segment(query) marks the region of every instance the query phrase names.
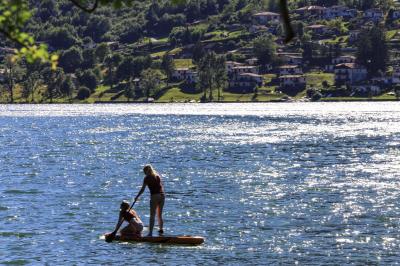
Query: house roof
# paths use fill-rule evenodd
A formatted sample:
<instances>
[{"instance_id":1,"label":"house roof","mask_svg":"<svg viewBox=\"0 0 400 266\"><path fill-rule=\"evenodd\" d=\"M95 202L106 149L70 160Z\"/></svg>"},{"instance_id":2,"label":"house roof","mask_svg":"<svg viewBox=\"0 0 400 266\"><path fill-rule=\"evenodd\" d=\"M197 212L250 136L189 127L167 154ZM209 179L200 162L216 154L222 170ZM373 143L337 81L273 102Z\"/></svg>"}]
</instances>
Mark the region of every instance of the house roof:
<instances>
[{"instance_id":1,"label":"house roof","mask_svg":"<svg viewBox=\"0 0 400 266\"><path fill-rule=\"evenodd\" d=\"M233 69L252 69L257 67L255 66L236 66L238 67L233 67Z\"/></svg>"},{"instance_id":2,"label":"house roof","mask_svg":"<svg viewBox=\"0 0 400 266\"><path fill-rule=\"evenodd\" d=\"M317 24L313 25L307 26L307 28L314 29L327 28L327 26L325 25L320 24Z\"/></svg>"},{"instance_id":3,"label":"house roof","mask_svg":"<svg viewBox=\"0 0 400 266\"><path fill-rule=\"evenodd\" d=\"M238 76L246 76L257 77L261 77L262 79L263 76L258 74L250 73L243 73Z\"/></svg>"},{"instance_id":4,"label":"house roof","mask_svg":"<svg viewBox=\"0 0 400 266\"><path fill-rule=\"evenodd\" d=\"M289 78L294 78L292 79L300 78L304 78L304 75L284 75L279 77L280 79Z\"/></svg>"},{"instance_id":5,"label":"house roof","mask_svg":"<svg viewBox=\"0 0 400 266\"><path fill-rule=\"evenodd\" d=\"M343 58L347 58L354 59L355 61L356 57L355 56L349 55L342 55L344 56L340 56L335 59Z\"/></svg>"},{"instance_id":6,"label":"house roof","mask_svg":"<svg viewBox=\"0 0 400 266\"><path fill-rule=\"evenodd\" d=\"M305 11L320 10L324 10L327 8L320 6L313 5L311 6L307 6L300 8L299 8L294 11Z\"/></svg>"},{"instance_id":7,"label":"house roof","mask_svg":"<svg viewBox=\"0 0 400 266\"><path fill-rule=\"evenodd\" d=\"M260 12L253 15L254 16L280 16L280 14L272 12Z\"/></svg>"},{"instance_id":8,"label":"house roof","mask_svg":"<svg viewBox=\"0 0 400 266\"><path fill-rule=\"evenodd\" d=\"M340 63L342 64L338 64L334 67L336 68L349 69L364 69L366 68L360 65L355 64L357 63Z\"/></svg>"},{"instance_id":9,"label":"house roof","mask_svg":"<svg viewBox=\"0 0 400 266\"><path fill-rule=\"evenodd\" d=\"M280 69L289 69L300 68L300 66L296 65L283 65L278 68Z\"/></svg>"}]
</instances>

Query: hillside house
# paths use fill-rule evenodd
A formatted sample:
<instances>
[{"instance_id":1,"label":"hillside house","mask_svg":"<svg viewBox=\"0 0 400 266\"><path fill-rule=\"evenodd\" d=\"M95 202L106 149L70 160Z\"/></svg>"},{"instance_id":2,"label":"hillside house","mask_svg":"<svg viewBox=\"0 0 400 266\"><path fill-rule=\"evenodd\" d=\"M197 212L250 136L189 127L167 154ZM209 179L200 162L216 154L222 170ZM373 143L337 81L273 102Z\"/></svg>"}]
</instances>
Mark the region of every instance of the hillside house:
<instances>
[{"instance_id":1,"label":"hillside house","mask_svg":"<svg viewBox=\"0 0 400 266\"><path fill-rule=\"evenodd\" d=\"M245 60L247 64L253 66L257 65L258 61L258 59L256 58L250 58Z\"/></svg>"},{"instance_id":2,"label":"hillside house","mask_svg":"<svg viewBox=\"0 0 400 266\"><path fill-rule=\"evenodd\" d=\"M269 28L263 25L251 25L248 30L252 34L264 32L268 32Z\"/></svg>"},{"instance_id":3,"label":"hillside house","mask_svg":"<svg viewBox=\"0 0 400 266\"><path fill-rule=\"evenodd\" d=\"M287 64L294 65L301 65L303 62L303 58L302 56L298 56L291 55L287 56L285 61Z\"/></svg>"},{"instance_id":4,"label":"hillside house","mask_svg":"<svg viewBox=\"0 0 400 266\"><path fill-rule=\"evenodd\" d=\"M226 70L228 74L231 74L233 72L233 68L238 66L242 66L245 64L241 63L232 61L226 61L225 64Z\"/></svg>"},{"instance_id":5,"label":"hillside house","mask_svg":"<svg viewBox=\"0 0 400 266\"><path fill-rule=\"evenodd\" d=\"M377 8L372 8L374 9L369 9L365 11L364 16L363 16L366 20L374 22L378 22L384 19L384 15L383 11Z\"/></svg>"},{"instance_id":6,"label":"hillside house","mask_svg":"<svg viewBox=\"0 0 400 266\"><path fill-rule=\"evenodd\" d=\"M232 74L235 76L237 76L244 73L250 73L257 74L259 73L258 66L251 66L244 65L240 66L236 66L232 68Z\"/></svg>"},{"instance_id":7,"label":"hillside house","mask_svg":"<svg viewBox=\"0 0 400 266\"><path fill-rule=\"evenodd\" d=\"M336 65L334 70L335 76L335 85L339 86L342 85L349 84L353 84L360 81L365 80L367 76L367 71L365 67L358 65L354 63L342 63L344 64L340 64Z\"/></svg>"},{"instance_id":8,"label":"hillside house","mask_svg":"<svg viewBox=\"0 0 400 266\"><path fill-rule=\"evenodd\" d=\"M350 63L355 63L356 61L356 57L349 55L343 55L345 56L340 56L332 59L331 64L325 66L325 71L329 72L333 72L335 68L335 66L339 64Z\"/></svg>"},{"instance_id":9,"label":"hillside house","mask_svg":"<svg viewBox=\"0 0 400 266\"><path fill-rule=\"evenodd\" d=\"M303 62L303 58L301 53L285 52L278 52L277 55L285 64L292 65L301 65Z\"/></svg>"},{"instance_id":10,"label":"hillside house","mask_svg":"<svg viewBox=\"0 0 400 266\"><path fill-rule=\"evenodd\" d=\"M316 25L311 25L306 27L307 30L312 31L310 32L314 35L324 35L330 33L330 30L328 26L319 24L314 24Z\"/></svg>"},{"instance_id":11,"label":"hillside house","mask_svg":"<svg viewBox=\"0 0 400 266\"><path fill-rule=\"evenodd\" d=\"M254 20L258 23L261 24L279 24L281 19L281 18L280 14L272 12L261 12L253 15Z\"/></svg>"},{"instance_id":12,"label":"hillside house","mask_svg":"<svg viewBox=\"0 0 400 266\"><path fill-rule=\"evenodd\" d=\"M193 83L197 81L197 79L198 75L196 71L194 71L189 68L177 68L174 72L172 76L172 78L179 81L183 81L184 80L189 83Z\"/></svg>"},{"instance_id":13,"label":"hillside house","mask_svg":"<svg viewBox=\"0 0 400 266\"><path fill-rule=\"evenodd\" d=\"M301 90L305 89L306 85L306 80L304 75L285 75L279 77L280 87L283 88L295 88L299 90Z\"/></svg>"},{"instance_id":14,"label":"hillside house","mask_svg":"<svg viewBox=\"0 0 400 266\"><path fill-rule=\"evenodd\" d=\"M279 74L280 76L289 75L299 75L303 74L302 68L300 66L296 65L283 65L278 68Z\"/></svg>"},{"instance_id":15,"label":"hillside house","mask_svg":"<svg viewBox=\"0 0 400 266\"><path fill-rule=\"evenodd\" d=\"M313 6L307 6L294 10L295 13L300 15L303 16L314 16L321 17L324 13L326 9L325 7L312 5Z\"/></svg>"},{"instance_id":16,"label":"hillside house","mask_svg":"<svg viewBox=\"0 0 400 266\"><path fill-rule=\"evenodd\" d=\"M229 86L231 90L240 92L245 93L249 93L254 92L255 87L258 86L260 87L264 85L263 78L263 76L261 75L256 74L252 73L242 73L237 75L236 75L231 79L229 81Z\"/></svg>"},{"instance_id":17,"label":"hillside house","mask_svg":"<svg viewBox=\"0 0 400 266\"><path fill-rule=\"evenodd\" d=\"M348 19L353 18L357 16L357 10L355 9L349 9L348 7L341 5L334 5L336 6L332 6L325 9L322 16L323 19L329 20L342 17Z\"/></svg>"}]
</instances>

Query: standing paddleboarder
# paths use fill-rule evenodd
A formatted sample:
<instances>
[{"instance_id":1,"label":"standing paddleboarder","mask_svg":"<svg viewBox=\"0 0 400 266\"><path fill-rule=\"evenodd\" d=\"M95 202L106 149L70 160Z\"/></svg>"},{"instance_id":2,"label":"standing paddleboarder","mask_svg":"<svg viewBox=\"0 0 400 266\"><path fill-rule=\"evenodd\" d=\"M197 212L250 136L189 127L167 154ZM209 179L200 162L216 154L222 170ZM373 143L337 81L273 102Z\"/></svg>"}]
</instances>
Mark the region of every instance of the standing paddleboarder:
<instances>
[{"instance_id":1,"label":"standing paddleboarder","mask_svg":"<svg viewBox=\"0 0 400 266\"><path fill-rule=\"evenodd\" d=\"M162 235L163 233L163 224L162 213L165 200L165 196L162 181L160 176L149 163L143 169L145 175L142 187L138 194L135 198L135 202L145 190L146 186L149 188L151 196L150 201L150 219L149 232L148 236L152 236L154 225L156 211L157 213L158 222L159 228L159 234Z\"/></svg>"}]
</instances>

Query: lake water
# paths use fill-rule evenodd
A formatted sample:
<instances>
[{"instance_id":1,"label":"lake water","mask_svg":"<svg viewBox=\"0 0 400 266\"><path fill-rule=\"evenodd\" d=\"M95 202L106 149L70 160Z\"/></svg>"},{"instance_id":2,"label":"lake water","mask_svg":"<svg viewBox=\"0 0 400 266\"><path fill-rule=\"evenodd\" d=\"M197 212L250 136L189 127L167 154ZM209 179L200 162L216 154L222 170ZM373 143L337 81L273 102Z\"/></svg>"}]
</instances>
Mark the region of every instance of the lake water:
<instances>
[{"instance_id":1,"label":"lake water","mask_svg":"<svg viewBox=\"0 0 400 266\"><path fill-rule=\"evenodd\" d=\"M217 265L314 264L391 264L400 262L400 103L393 102L377 103L363 103L185 104L77 105L0 105L0 263L65 265L94 264L184 265L189 264ZM200 235L206 238L206 243L198 247L143 244L105 243L99 236L113 230L117 218L120 201L134 197L142 184L142 165L151 162L164 178L167 197L164 215L166 233ZM148 191L135 206L144 221L148 225Z\"/></svg>"}]
</instances>

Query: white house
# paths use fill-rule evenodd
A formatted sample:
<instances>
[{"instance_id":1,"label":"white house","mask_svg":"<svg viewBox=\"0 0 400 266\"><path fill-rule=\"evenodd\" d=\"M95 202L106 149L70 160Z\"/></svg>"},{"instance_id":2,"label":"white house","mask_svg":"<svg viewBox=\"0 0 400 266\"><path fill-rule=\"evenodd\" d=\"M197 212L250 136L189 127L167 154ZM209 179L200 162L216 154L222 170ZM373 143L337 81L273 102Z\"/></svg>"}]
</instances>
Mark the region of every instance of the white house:
<instances>
[{"instance_id":1,"label":"white house","mask_svg":"<svg viewBox=\"0 0 400 266\"><path fill-rule=\"evenodd\" d=\"M251 25L249 28L249 32L253 34L261 32L266 32L268 31L268 27L267 27L263 25Z\"/></svg>"},{"instance_id":2,"label":"white house","mask_svg":"<svg viewBox=\"0 0 400 266\"><path fill-rule=\"evenodd\" d=\"M256 86L263 86L264 84L262 75L260 75L252 73L243 73L238 75L237 75L232 79L229 82L229 86L232 88L239 88L244 92L252 92Z\"/></svg>"},{"instance_id":3,"label":"white house","mask_svg":"<svg viewBox=\"0 0 400 266\"><path fill-rule=\"evenodd\" d=\"M312 32L312 34L315 34L322 35L326 34L330 32L330 30L328 26L319 24L314 24L316 25L311 25L306 27L306 29Z\"/></svg>"},{"instance_id":4,"label":"white house","mask_svg":"<svg viewBox=\"0 0 400 266\"><path fill-rule=\"evenodd\" d=\"M251 66L243 65L241 66L236 66L232 68L232 71L233 75L239 75L243 73L250 73L257 74L259 73L258 68L257 66Z\"/></svg>"},{"instance_id":5,"label":"white house","mask_svg":"<svg viewBox=\"0 0 400 266\"><path fill-rule=\"evenodd\" d=\"M299 75L303 74L303 72L301 67L297 65L283 65L278 68L280 77L281 76L286 75Z\"/></svg>"},{"instance_id":6,"label":"white house","mask_svg":"<svg viewBox=\"0 0 400 266\"><path fill-rule=\"evenodd\" d=\"M345 56L340 56L332 59L332 61L330 65L326 65L325 68L325 70L329 72L333 72L335 68L336 65L346 63L354 63L356 62L356 58L355 56L347 55L343 55Z\"/></svg>"},{"instance_id":7,"label":"white house","mask_svg":"<svg viewBox=\"0 0 400 266\"><path fill-rule=\"evenodd\" d=\"M245 64L241 63L232 61L226 61L225 65L227 73L230 74L233 72L233 68L238 66L242 66Z\"/></svg>"},{"instance_id":8,"label":"white house","mask_svg":"<svg viewBox=\"0 0 400 266\"><path fill-rule=\"evenodd\" d=\"M253 17L258 23L263 24L276 24L280 23L281 18L280 14L272 12L261 12L253 15Z\"/></svg>"},{"instance_id":9,"label":"white house","mask_svg":"<svg viewBox=\"0 0 400 266\"><path fill-rule=\"evenodd\" d=\"M304 75L285 75L279 77L280 85L280 87L293 87L301 89L306 87L306 80Z\"/></svg>"},{"instance_id":10,"label":"white house","mask_svg":"<svg viewBox=\"0 0 400 266\"><path fill-rule=\"evenodd\" d=\"M333 5L335 6L328 7L324 10L322 18L328 20L342 17L347 19L356 17L357 15L357 10L355 9L351 9L346 6L340 5Z\"/></svg>"},{"instance_id":11,"label":"white house","mask_svg":"<svg viewBox=\"0 0 400 266\"><path fill-rule=\"evenodd\" d=\"M364 14L364 18L370 21L377 22L383 20L384 16L384 15L383 11L377 8L374 8L366 10Z\"/></svg>"},{"instance_id":12,"label":"white house","mask_svg":"<svg viewBox=\"0 0 400 266\"><path fill-rule=\"evenodd\" d=\"M197 72L192 70L189 68L177 68L172 75L172 77L173 79L181 81L184 80L190 83L192 83L196 82L198 77L198 73Z\"/></svg>"},{"instance_id":13,"label":"white house","mask_svg":"<svg viewBox=\"0 0 400 266\"><path fill-rule=\"evenodd\" d=\"M308 15L322 16L326 9L325 7L312 5L313 6L307 6L299 8L293 11L296 13L302 16L306 16L304 15L310 16Z\"/></svg>"},{"instance_id":14,"label":"white house","mask_svg":"<svg viewBox=\"0 0 400 266\"><path fill-rule=\"evenodd\" d=\"M358 65L354 63L342 63L344 64L340 64L336 65L334 70L335 76L335 84L337 85L352 84L366 79L367 75L367 71L365 67Z\"/></svg>"}]
</instances>

